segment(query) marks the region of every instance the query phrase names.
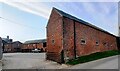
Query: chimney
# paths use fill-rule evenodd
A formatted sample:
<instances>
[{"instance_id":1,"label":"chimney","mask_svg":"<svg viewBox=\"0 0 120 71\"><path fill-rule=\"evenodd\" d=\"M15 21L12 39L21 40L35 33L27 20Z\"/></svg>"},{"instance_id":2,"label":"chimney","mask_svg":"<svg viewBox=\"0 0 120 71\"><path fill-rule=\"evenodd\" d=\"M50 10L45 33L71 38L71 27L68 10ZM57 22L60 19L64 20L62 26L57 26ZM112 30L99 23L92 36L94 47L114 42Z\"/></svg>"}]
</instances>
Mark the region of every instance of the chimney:
<instances>
[{"instance_id":1,"label":"chimney","mask_svg":"<svg viewBox=\"0 0 120 71\"><path fill-rule=\"evenodd\" d=\"M9 36L7 36L7 39L9 39Z\"/></svg>"}]
</instances>

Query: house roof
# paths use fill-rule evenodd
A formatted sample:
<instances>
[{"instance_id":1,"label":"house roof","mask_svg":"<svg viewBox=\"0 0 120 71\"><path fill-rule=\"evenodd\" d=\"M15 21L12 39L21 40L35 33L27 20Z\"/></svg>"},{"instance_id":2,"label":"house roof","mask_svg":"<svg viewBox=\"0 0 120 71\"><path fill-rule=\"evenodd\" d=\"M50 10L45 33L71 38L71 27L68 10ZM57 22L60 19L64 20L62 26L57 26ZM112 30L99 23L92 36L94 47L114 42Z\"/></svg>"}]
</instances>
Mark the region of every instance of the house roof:
<instances>
[{"instance_id":1,"label":"house roof","mask_svg":"<svg viewBox=\"0 0 120 71\"><path fill-rule=\"evenodd\" d=\"M81 19L79 19L73 16L62 11L58 9L53 7L53 9L55 9L58 13L64 17L66 17L73 20L77 21L85 25L89 26L93 28L101 31L111 35L114 36L116 36L112 34L96 26L84 21Z\"/></svg>"},{"instance_id":2,"label":"house roof","mask_svg":"<svg viewBox=\"0 0 120 71\"><path fill-rule=\"evenodd\" d=\"M18 43L23 44L19 41L15 41L13 42L11 43Z\"/></svg>"},{"instance_id":3,"label":"house roof","mask_svg":"<svg viewBox=\"0 0 120 71\"><path fill-rule=\"evenodd\" d=\"M7 42L3 40L2 41L3 44L7 44Z\"/></svg>"},{"instance_id":4,"label":"house roof","mask_svg":"<svg viewBox=\"0 0 120 71\"><path fill-rule=\"evenodd\" d=\"M41 39L37 40L31 40L24 42L24 44L28 44L39 43L46 42L46 39Z\"/></svg>"},{"instance_id":5,"label":"house roof","mask_svg":"<svg viewBox=\"0 0 120 71\"><path fill-rule=\"evenodd\" d=\"M11 43L12 41L12 39L4 38L2 38L2 41L7 43Z\"/></svg>"}]
</instances>

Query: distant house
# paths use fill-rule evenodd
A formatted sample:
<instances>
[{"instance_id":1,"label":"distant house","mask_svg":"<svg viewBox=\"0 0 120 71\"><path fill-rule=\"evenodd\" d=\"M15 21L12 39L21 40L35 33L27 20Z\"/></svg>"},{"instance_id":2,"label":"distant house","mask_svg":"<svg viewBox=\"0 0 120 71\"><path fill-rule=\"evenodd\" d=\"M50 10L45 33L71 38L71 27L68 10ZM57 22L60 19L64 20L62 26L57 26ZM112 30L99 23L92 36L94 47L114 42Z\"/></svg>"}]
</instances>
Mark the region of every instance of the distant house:
<instances>
[{"instance_id":1,"label":"distant house","mask_svg":"<svg viewBox=\"0 0 120 71\"><path fill-rule=\"evenodd\" d=\"M3 51L4 53L4 48L6 44L14 42L13 41L13 39L10 39L8 35L7 38L2 38L2 45Z\"/></svg>"},{"instance_id":2,"label":"distant house","mask_svg":"<svg viewBox=\"0 0 120 71\"><path fill-rule=\"evenodd\" d=\"M22 47L22 43L20 41L16 41L14 42L8 43L4 45L4 52L20 52Z\"/></svg>"},{"instance_id":3,"label":"distant house","mask_svg":"<svg viewBox=\"0 0 120 71\"><path fill-rule=\"evenodd\" d=\"M104 30L89 23L77 18L66 13L62 11L55 8L53 8L53 9L50 16L47 26L47 48L46 59L48 60L52 60L57 62L60 63L66 62L68 60L74 59L81 56L88 55L93 53L106 51L113 50L117 50L116 36Z\"/></svg>"},{"instance_id":4,"label":"distant house","mask_svg":"<svg viewBox=\"0 0 120 71\"><path fill-rule=\"evenodd\" d=\"M3 38L1 39L8 43L14 42L13 41L13 39L10 39L8 35L7 38Z\"/></svg>"},{"instance_id":5,"label":"distant house","mask_svg":"<svg viewBox=\"0 0 120 71\"><path fill-rule=\"evenodd\" d=\"M8 52L6 53L13 52L14 52L12 47L12 43L6 43L8 44L4 44L4 51L5 53Z\"/></svg>"},{"instance_id":6,"label":"distant house","mask_svg":"<svg viewBox=\"0 0 120 71\"><path fill-rule=\"evenodd\" d=\"M12 42L12 47L14 52L20 52L22 47L22 43L19 41L14 41L16 42Z\"/></svg>"},{"instance_id":7,"label":"distant house","mask_svg":"<svg viewBox=\"0 0 120 71\"><path fill-rule=\"evenodd\" d=\"M3 55L2 50L2 40L0 36L0 60L1 60Z\"/></svg>"},{"instance_id":8,"label":"distant house","mask_svg":"<svg viewBox=\"0 0 120 71\"><path fill-rule=\"evenodd\" d=\"M40 52L46 51L46 39L41 39L39 40L34 40L26 41L23 45L22 51L25 52L30 52L36 50L42 51Z\"/></svg>"}]
</instances>

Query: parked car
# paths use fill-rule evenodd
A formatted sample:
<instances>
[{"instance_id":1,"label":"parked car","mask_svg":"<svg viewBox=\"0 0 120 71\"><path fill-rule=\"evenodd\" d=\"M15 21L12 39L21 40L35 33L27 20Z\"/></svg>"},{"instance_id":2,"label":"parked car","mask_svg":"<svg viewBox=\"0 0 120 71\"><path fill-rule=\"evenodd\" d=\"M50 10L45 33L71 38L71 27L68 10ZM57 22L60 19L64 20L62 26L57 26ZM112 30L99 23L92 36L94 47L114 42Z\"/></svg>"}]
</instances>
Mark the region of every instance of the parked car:
<instances>
[{"instance_id":1,"label":"parked car","mask_svg":"<svg viewBox=\"0 0 120 71\"><path fill-rule=\"evenodd\" d=\"M33 51L31 52L38 53L42 51L38 49L34 49L35 50L31 50Z\"/></svg>"}]
</instances>

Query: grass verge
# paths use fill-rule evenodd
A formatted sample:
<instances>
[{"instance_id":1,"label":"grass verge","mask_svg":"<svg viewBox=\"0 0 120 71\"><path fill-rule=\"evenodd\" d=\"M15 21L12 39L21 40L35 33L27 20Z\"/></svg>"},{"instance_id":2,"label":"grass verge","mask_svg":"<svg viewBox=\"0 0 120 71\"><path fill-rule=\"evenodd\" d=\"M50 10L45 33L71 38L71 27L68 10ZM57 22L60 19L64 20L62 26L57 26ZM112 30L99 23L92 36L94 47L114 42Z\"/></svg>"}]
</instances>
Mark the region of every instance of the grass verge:
<instances>
[{"instance_id":1,"label":"grass verge","mask_svg":"<svg viewBox=\"0 0 120 71\"><path fill-rule=\"evenodd\" d=\"M88 55L79 57L75 59L71 60L70 60L65 64L75 65L81 63L89 62L90 61L97 60L103 58L112 56L116 55L120 55L120 51L116 50L110 50L112 51L99 52Z\"/></svg>"}]
</instances>

